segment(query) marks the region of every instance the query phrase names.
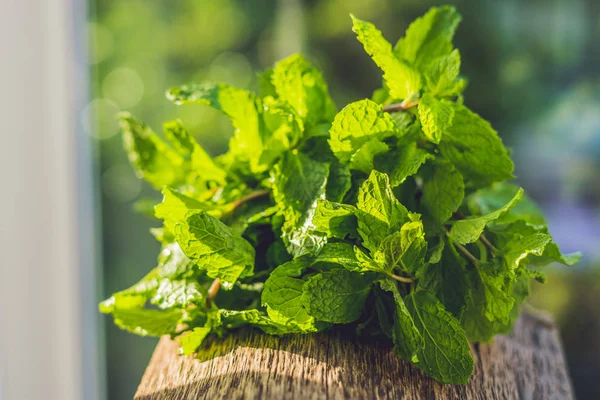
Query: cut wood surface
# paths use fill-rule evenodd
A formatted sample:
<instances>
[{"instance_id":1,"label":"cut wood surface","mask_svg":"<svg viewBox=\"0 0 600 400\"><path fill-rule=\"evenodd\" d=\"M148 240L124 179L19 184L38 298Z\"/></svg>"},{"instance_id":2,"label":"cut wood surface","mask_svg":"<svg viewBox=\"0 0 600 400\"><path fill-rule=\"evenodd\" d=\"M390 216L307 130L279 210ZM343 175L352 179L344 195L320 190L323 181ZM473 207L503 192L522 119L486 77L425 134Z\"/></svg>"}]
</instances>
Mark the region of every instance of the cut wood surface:
<instances>
[{"instance_id":1,"label":"cut wood surface","mask_svg":"<svg viewBox=\"0 0 600 400\"><path fill-rule=\"evenodd\" d=\"M399 359L392 351L390 343L357 338L341 330L313 335L296 335L279 338L266 335L254 330L242 330L222 339L214 340L194 357L178 356L178 344L165 336L160 340L135 396L137 400L227 399L502 399L573 399L573 394L557 330L547 317L523 313L510 336L497 336L492 344L474 344L471 349L475 362L475 370L468 385L443 385L424 375L414 366Z\"/></svg>"}]
</instances>

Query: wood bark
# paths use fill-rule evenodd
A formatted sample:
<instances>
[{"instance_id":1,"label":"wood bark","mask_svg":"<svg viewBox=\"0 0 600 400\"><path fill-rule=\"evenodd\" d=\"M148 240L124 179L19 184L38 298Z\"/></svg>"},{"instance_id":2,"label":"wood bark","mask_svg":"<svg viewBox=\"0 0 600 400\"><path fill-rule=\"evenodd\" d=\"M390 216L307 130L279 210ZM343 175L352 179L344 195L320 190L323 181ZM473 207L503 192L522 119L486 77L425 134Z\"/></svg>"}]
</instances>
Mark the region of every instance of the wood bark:
<instances>
[{"instance_id":1,"label":"wood bark","mask_svg":"<svg viewBox=\"0 0 600 400\"><path fill-rule=\"evenodd\" d=\"M523 312L510 336L497 336L492 344L475 344L470 347L475 363L475 370L468 385L443 385L424 375L415 366L401 360L392 352L391 343L357 338L341 329L314 335L295 335L279 338L263 334L255 330L241 330L222 339L214 340L194 357L179 357L177 343L164 336L160 341L135 395L135 400L232 399L507 399L573 399L573 393L557 330L547 317Z\"/></svg>"}]
</instances>

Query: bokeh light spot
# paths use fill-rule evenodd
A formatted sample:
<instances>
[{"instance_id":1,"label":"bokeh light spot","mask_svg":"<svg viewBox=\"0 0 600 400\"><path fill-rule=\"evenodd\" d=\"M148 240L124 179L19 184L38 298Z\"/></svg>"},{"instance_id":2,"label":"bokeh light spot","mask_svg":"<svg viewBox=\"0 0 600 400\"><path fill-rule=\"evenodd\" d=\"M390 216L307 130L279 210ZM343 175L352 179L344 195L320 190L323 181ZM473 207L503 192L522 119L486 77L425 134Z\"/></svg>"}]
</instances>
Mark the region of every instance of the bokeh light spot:
<instances>
[{"instance_id":1,"label":"bokeh light spot","mask_svg":"<svg viewBox=\"0 0 600 400\"><path fill-rule=\"evenodd\" d=\"M130 108L139 103L143 96L144 92L144 84L138 73L133 69L121 67L114 70L107 75L102 84L102 87L104 96L116 102L122 109Z\"/></svg>"}]
</instances>

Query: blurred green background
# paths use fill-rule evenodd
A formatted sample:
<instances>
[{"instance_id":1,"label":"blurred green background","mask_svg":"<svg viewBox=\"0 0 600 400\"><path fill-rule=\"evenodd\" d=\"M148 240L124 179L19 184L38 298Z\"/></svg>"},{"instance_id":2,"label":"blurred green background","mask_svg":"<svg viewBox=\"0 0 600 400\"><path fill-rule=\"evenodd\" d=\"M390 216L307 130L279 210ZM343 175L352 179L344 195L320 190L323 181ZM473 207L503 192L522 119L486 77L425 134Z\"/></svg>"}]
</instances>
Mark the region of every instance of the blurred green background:
<instances>
[{"instance_id":1,"label":"blurred green background","mask_svg":"<svg viewBox=\"0 0 600 400\"><path fill-rule=\"evenodd\" d=\"M375 23L392 43L400 37L410 22L439 2L411 0L216 0L90 0L88 28L93 95L82 116L88 133L96 139L96 160L102 207L104 296L128 286L155 266L158 245L148 232L152 222L134 211L135 201L143 197L160 197L144 183L136 179L123 151L114 114L127 109L160 132L163 121L180 117L204 147L214 154L222 153L233 131L228 121L213 110L199 106L174 107L163 95L167 87L195 81L220 81L246 88L257 87L256 74L281 58L300 51L322 69L339 109L349 102L370 96L380 84L380 73L352 34L349 12ZM584 260L574 268L551 266L548 284L536 288L530 303L553 313L560 326L573 382L579 398L600 398L600 319L597 307L600 302L600 108L600 2L594 0L527 0L451 1L464 16L455 41L463 57L463 74L470 78L465 102L491 122L514 153L519 183L541 204L548 216L551 231L565 252L583 250ZM109 399L131 399L157 340L140 338L119 330L107 318L104 328Z\"/></svg>"}]
</instances>

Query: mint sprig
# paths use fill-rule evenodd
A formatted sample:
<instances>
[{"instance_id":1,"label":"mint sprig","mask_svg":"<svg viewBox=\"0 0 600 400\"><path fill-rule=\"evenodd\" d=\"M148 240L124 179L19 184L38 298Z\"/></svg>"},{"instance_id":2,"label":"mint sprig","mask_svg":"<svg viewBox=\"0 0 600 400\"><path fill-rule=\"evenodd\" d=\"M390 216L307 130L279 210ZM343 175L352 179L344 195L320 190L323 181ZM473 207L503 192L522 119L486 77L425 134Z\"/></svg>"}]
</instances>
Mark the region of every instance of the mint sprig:
<instances>
[{"instance_id":1,"label":"mint sprig","mask_svg":"<svg viewBox=\"0 0 600 400\"><path fill-rule=\"evenodd\" d=\"M337 111L321 73L299 54L282 60L261 76L262 96L224 84L192 84L170 89L166 96L176 104L204 104L229 116L235 129L228 152L212 159L178 119L164 124L165 140L128 113L120 115L125 150L136 173L162 192L165 199L150 212L163 225L151 231L162 245L157 265L140 282L100 303L101 312L112 315L117 326L140 335L170 335L180 341L182 354L193 354L209 335L222 335L241 326L253 326L273 335L320 332L340 323L363 334L389 337L396 353L442 383L467 383L474 368L467 341L489 342L496 334L509 332L529 291L530 281L545 279L538 267L554 261L573 266L579 254L563 255L553 241L541 212L522 190L511 183L514 166L495 129L463 104L462 92L467 82L460 74L460 55L451 42L461 17L452 6L434 8L411 24L404 37L393 47L372 24L352 16L353 29L367 53L382 70L383 85L371 99L358 100Z\"/></svg>"}]
</instances>

